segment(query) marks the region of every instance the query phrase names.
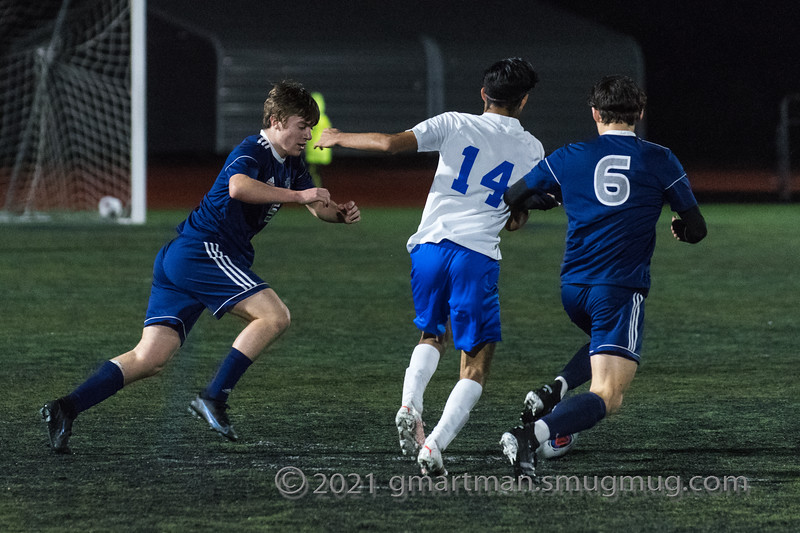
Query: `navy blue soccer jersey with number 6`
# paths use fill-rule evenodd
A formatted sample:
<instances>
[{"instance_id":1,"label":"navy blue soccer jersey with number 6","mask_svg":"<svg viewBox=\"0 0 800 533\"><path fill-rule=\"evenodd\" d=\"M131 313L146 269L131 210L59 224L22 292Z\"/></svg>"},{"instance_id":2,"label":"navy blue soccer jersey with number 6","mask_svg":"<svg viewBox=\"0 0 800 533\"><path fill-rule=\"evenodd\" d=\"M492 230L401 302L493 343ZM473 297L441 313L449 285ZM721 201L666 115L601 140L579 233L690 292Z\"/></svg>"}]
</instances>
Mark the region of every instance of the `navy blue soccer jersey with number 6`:
<instances>
[{"instance_id":1,"label":"navy blue soccer jersey with number 6","mask_svg":"<svg viewBox=\"0 0 800 533\"><path fill-rule=\"evenodd\" d=\"M650 261L654 250L656 236L655 227L666 201L674 212L680 213L697 205L684 169L669 149L641 139L632 132L613 130L587 142L571 144L557 150L543 160L524 177L527 188L554 192L561 190L564 208L568 218L566 246L561 275L562 284L604 284L648 290L650 283Z\"/></svg>"}]
</instances>

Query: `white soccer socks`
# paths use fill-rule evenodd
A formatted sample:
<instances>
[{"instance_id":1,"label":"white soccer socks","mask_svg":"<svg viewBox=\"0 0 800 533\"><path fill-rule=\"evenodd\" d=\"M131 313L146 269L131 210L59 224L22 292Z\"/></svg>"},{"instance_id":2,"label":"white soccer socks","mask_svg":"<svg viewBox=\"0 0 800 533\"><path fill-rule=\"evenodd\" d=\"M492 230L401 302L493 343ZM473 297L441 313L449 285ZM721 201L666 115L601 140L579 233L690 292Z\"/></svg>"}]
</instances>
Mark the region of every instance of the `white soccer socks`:
<instances>
[{"instance_id":1,"label":"white soccer socks","mask_svg":"<svg viewBox=\"0 0 800 533\"><path fill-rule=\"evenodd\" d=\"M551 438L551 434L550 429L546 423L540 419L535 422L534 427L534 435L536 439L538 444L545 442Z\"/></svg>"},{"instance_id":2,"label":"white soccer socks","mask_svg":"<svg viewBox=\"0 0 800 533\"><path fill-rule=\"evenodd\" d=\"M461 379L456 384L448 398L440 420L426 441L434 440L440 451L444 451L467 422L470 412L482 394L482 385L470 379Z\"/></svg>"},{"instance_id":3,"label":"white soccer socks","mask_svg":"<svg viewBox=\"0 0 800 533\"><path fill-rule=\"evenodd\" d=\"M418 344L413 350L410 361L405 373L402 396L402 405L414 408L420 415L423 411L423 398L424 392L430 380L438 365L440 357L439 351L433 346L429 344Z\"/></svg>"}]
</instances>

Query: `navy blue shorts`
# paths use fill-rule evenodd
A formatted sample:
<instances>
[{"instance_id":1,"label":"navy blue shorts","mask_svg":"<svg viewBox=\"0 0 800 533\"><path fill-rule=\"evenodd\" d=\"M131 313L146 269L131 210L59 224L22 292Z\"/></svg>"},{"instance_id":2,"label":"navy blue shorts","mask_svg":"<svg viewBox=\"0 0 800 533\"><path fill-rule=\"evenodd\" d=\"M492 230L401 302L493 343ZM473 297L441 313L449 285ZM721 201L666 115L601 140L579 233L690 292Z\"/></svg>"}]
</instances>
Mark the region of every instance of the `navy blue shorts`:
<instances>
[{"instance_id":1,"label":"navy blue shorts","mask_svg":"<svg viewBox=\"0 0 800 533\"><path fill-rule=\"evenodd\" d=\"M640 358L644 317L644 307L645 293L641 290L605 285L588 286L578 285L561 285L562 301L564 308L572 321L590 336L590 355L601 353L619 355L638 362Z\"/></svg>"},{"instance_id":2,"label":"navy blue shorts","mask_svg":"<svg viewBox=\"0 0 800 533\"><path fill-rule=\"evenodd\" d=\"M217 244L178 237L164 246L157 255L154 263L152 287L144 326L162 324L171 326L179 333L182 343L206 307L218 319L237 303L270 286L251 271L249 266L223 253Z\"/></svg>"},{"instance_id":3,"label":"navy blue shorts","mask_svg":"<svg viewBox=\"0 0 800 533\"><path fill-rule=\"evenodd\" d=\"M469 351L483 343L493 343L501 341L500 308L498 292L499 262L487 256L448 241L436 244L424 243L417 246L411 252L412 267L411 284L416 316L414 323L423 332L444 336L448 319L451 325L454 345L459 350Z\"/></svg>"}]
</instances>

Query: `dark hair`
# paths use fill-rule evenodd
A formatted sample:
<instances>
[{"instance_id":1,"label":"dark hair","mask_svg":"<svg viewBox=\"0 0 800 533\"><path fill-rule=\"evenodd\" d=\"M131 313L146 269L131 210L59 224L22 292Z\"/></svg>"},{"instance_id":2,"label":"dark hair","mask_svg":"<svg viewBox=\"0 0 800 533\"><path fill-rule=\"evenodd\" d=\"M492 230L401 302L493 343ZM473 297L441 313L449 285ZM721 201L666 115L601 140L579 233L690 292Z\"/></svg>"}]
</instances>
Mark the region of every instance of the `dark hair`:
<instances>
[{"instance_id":1,"label":"dark hair","mask_svg":"<svg viewBox=\"0 0 800 533\"><path fill-rule=\"evenodd\" d=\"M483 78L483 86L485 94L492 104L510 109L518 107L526 94L532 90L539 81L539 77L529 62L520 57L503 59L498 61L485 70Z\"/></svg>"},{"instance_id":2,"label":"dark hair","mask_svg":"<svg viewBox=\"0 0 800 533\"><path fill-rule=\"evenodd\" d=\"M281 123L285 123L288 118L295 115L299 116L313 126L318 123L320 115L319 107L311 95L300 83L289 80L285 80L273 85L264 103L262 124L265 129L270 127L270 117L274 117Z\"/></svg>"},{"instance_id":3,"label":"dark hair","mask_svg":"<svg viewBox=\"0 0 800 533\"><path fill-rule=\"evenodd\" d=\"M591 88L588 99L589 105L597 109L604 124L617 123L625 123L633 126L639 119L645 107L647 99L645 92L628 76L614 75L604 77Z\"/></svg>"}]
</instances>

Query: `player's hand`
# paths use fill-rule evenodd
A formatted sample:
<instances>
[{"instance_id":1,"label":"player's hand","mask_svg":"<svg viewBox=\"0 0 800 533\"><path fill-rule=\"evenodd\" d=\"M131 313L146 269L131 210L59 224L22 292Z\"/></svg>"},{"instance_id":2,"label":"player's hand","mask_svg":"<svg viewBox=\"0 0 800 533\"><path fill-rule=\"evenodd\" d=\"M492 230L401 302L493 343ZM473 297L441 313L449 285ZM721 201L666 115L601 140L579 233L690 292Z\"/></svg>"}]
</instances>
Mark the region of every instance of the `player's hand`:
<instances>
[{"instance_id":1,"label":"player's hand","mask_svg":"<svg viewBox=\"0 0 800 533\"><path fill-rule=\"evenodd\" d=\"M302 205L311 204L317 202L321 202L323 206L327 207L330 203L331 197L329 191L323 188L312 188L299 191L299 198L298 203Z\"/></svg>"},{"instance_id":2,"label":"player's hand","mask_svg":"<svg viewBox=\"0 0 800 533\"><path fill-rule=\"evenodd\" d=\"M337 217L340 222L347 224L351 224L359 222L361 218L360 211L353 200L343 204L336 204L337 213Z\"/></svg>"},{"instance_id":3,"label":"player's hand","mask_svg":"<svg viewBox=\"0 0 800 533\"><path fill-rule=\"evenodd\" d=\"M527 198L523 204L522 207L527 210L548 210L560 205L557 199L552 195L548 193L535 193Z\"/></svg>"},{"instance_id":4,"label":"player's hand","mask_svg":"<svg viewBox=\"0 0 800 533\"><path fill-rule=\"evenodd\" d=\"M335 128L328 128L324 129L314 147L315 148L323 149L324 148L330 148L336 145L335 137L340 131Z\"/></svg>"},{"instance_id":5,"label":"player's hand","mask_svg":"<svg viewBox=\"0 0 800 533\"><path fill-rule=\"evenodd\" d=\"M505 229L508 231L515 231L523 227L528 220L529 216L528 210L519 210L511 209L510 215L505 225Z\"/></svg>"},{"instance_id":6,"label":"player's hand","mask_svg":"<svg viewBox=\"0 0 800 533\"><path fill-rule=\"evenodd\" d=\"M671 230L674 237L676 239L679 241L686 242L685 238L687 226L685 221L674 215L671 222Z\"/></svg>"}]
</instances>

